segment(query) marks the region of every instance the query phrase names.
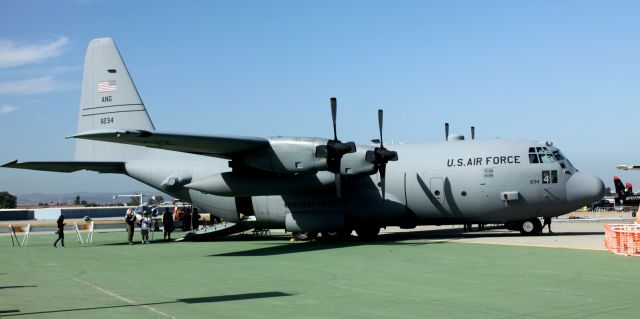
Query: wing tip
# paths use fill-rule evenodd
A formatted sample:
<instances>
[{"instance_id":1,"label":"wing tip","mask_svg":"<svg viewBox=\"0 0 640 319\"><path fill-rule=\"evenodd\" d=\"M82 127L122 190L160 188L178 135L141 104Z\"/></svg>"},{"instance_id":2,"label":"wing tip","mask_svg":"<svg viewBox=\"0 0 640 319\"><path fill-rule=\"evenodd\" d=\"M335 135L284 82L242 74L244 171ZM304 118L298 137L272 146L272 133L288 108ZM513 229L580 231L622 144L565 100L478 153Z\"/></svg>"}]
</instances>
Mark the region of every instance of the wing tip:
<instances>
[{"instance_id":1,"label":"wing tip","mask_svg":"<svg viewBox=\"0 0 640 319\"><path fill-rule=\"evenodd\" d=\"M640 165L619 165L615 167L621 170L640 170Z\"/></svg>"},{"instance_id":2,"label":"wing tip","mask_svg":"<svg viewBox=\"0 0 640 319\"><path fill-rule=\"evenodd\" d=\"M17 158L16 160L14 160L10 162L6 163L0 166L3 167L11 167L15 166L18 162Z\"/></svg>"}]
</instances>

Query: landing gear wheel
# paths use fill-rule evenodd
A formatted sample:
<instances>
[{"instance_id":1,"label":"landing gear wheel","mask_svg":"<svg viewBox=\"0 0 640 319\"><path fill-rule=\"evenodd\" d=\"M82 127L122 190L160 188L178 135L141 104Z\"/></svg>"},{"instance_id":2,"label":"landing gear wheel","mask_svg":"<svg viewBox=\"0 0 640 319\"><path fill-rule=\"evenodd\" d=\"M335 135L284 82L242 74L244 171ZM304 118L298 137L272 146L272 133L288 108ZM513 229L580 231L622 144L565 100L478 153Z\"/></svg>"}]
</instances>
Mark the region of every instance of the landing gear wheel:
<instances>
[{"instance_id":1,"label":"landing gear wheel","mask_svg":"<svg viewBox=\"0 0 640 319\"><path fill-rule=\"evenodd\" d=\"M522 221L520 227L520 231L522 235L535 235L541 233L542 229L542 225L539 219L537 218L533 218Z\"/></svg>"},{"instance_id":2,"label":"landing gear wheel","mask_svg":"<svg viewBox=\"0 0 640 319\"><path fill-rule=\"evenodd\" d=\"M372 240L379 234L380 228L381 227L373 226L361 226L363 227L359 227L355 230L358 236L361 240Z\"/></svg>"},{"instance_id":3,"label":"landing gear wheel","mask_svg":"<svg viewBox=\"0 0 640 319\"><path fill-rule=\"evenodd\" d=\"M330 231L322 232L322 238L323 240L332 241L339 241L348 239L350 237L352 230L341 230L337 231Z\"/></svg>"},{"instance_id":4,"label":"landing gear wheel","mask_svg":"<svg viewBox=\"0 0 640 319\"><path fill-rule=\"evenodd\" d=\"M317 239L317 233L311 232L292 232L292 234L293 238L297 241L310 241L315 239L316 237Z\"/></svg>"}]
</instances>

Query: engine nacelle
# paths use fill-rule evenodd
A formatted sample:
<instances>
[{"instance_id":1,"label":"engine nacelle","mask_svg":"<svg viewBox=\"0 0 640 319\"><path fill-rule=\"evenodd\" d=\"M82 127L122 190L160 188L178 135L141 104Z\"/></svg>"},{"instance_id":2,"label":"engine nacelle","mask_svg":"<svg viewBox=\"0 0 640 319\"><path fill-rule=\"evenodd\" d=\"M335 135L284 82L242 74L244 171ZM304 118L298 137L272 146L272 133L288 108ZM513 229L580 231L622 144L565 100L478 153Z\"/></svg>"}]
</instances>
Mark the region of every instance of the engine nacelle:
<instances>
[{"instance_id":1,"label":"engine nacelle","mask_svg":"<svg viewBox=\"0 0 640 319\"><path fill-rule=\"evenodd\" d=\"M229 172L212 175L185 185L186 188L198 190L207 193L222 196L259 196L289 194L317 191L333 185L335 180L334 174L326 171L322 171L315 174L306 174L279 176L278 177L270 176L250 176Z\"/></svg>"},{"instance_id":2,"label":"engine nacelle","mask_svg":"<svg viewBox=\"0 0 640 319\"><path fill-rule=\"evenodd\" d=\"M161 187L166 190L172 190L182 186L191 182L192 178L190 174L181 173L183 174L173 174L168 177L161 183Z\"/></svg>"},{"instance_id":3,"label":"engine nacelle","mask_svg":"<svg viewBox=\"0 0 640 319\"><path fill-rule=\"evenodd\" d=\"M341 161L340 173L346 176L355 175L369 175L375 173L376 169L375 165L370 162L366 161L366 153L367 149L362 148L364 147L359 147L357 152L353 153L345 154Z\"/></svg>"},{"instance_id":4,"label":"engine nacelle","mask_svg":"<svg viewBox=\"0 0 640 319\"><path fill-rule=\"evenodd\" d=\"M257 169L282 174L286 174L307 173L321 171L326 171L328 168L326 157L320 157L315 153L318 146L326 145L328 140L315 138L303 138L277 137L275 138L269 138L271 148L250 154L244 158L244 164ZM373 164L365 160L366 156L366 152L370 147L357 146L357 152L345 154L342 158L340 172L344 175L354 175L371 174L375 173L375 168Z\"/></svg>"},{"instance_id":5,"label":"engine nacelle","mask_svg":"<svg viewBox=\"0 0 640 319\"><path fill-rule=\"evenodd\" d=\"M327 170L327 165L326 158L318 158L315 153L317 145L323 145L327 143L327 139L309 138L274 137L269 139L271 148L263 151L249 154L245 159L245 164L258 169L283 174L291 174Z\"/></svg>"}]
</instances>

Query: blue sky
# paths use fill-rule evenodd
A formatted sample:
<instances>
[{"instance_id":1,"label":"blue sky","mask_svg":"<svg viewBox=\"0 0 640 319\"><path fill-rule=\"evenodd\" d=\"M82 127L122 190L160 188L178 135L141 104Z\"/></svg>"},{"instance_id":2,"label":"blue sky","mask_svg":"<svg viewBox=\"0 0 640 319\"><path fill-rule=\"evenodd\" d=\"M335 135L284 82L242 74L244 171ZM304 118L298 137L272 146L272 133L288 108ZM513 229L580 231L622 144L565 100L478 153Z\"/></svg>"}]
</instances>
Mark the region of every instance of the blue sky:
<instances>
[{"instance_id":1,"label":"blue sky","mask_svg":"<svg viewBox=\"0 0 640 319\"><path fill-rule=\"evenodd\" d=\"M294 135L329 137L332 133L328 103L330 96L338 96L340 138L364 143L377 136L376 108L385 109L385 141L404 142L443 140L443 122L451 123L452 131L467 134L470 126L475 124L479 138L507 137L554 141L579 169L596 174L610 187L613 175L640 184L640 172L623 172L614 168L618 164L640 164L640 152L636 124L640 110L640 2L634 1L169 1L17 1L0 1L0 135L3 140L0 161L23 160L72 160L74 141L63 138L76 132L84 52L90 39L110 35L116 42L157 129L201 133L255 136ZM149 188L124 176L87 173L66 174L0 169L0 189L11 193L145 190Z\"/></svg>"}]
</instances>

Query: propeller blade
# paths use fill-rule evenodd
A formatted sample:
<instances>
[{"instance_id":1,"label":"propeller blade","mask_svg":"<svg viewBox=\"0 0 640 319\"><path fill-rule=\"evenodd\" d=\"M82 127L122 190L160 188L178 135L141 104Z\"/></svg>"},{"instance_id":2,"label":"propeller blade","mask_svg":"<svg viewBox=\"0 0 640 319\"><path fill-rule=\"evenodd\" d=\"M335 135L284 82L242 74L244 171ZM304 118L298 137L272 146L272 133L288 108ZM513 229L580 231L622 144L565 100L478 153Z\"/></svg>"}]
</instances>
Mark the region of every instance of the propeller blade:
<instances>
[{"instance_id":1,"label":"propeller blade","mask_svg":"<svg viewBox=\"0 0 640 319\"><path fill-rule=\"evenodd\" d=\"M379 130L380 134L380 147L383 148L383 110L379 108L378 113Z\"/></svg>"},{"instance_id":2,"label":"propeller blade","mask_svg":"<svg viewBox=\"0 0 640 319\"><path fill-rule=\"evenodd\" d=\"M333 97L330 99L331 103L331 108L333 125L334 135L334 141L338 141L337 136L336 122L337 112L337 101L335 97Z\"/></svg>"},{"instance_id":3,"label":"propeller blade","mask_svg":"<svg viewBox=\"0 0 640 319\"><path fill-rule=\"evenodd\" d=\"M387 200L386 199L385 184L386 168L386 164L382 164L379 169L380 173L380 180L382 196L383 201Z\"/></svg>"},{"instance_id":4,"label":"propeller blade","mask_svg":"<svg viewBox=\"0 0 640 319\"><path fill-rule=\"evenodd\" d=\"M335 182L337 198L340 199L341 197L341 174L339 173L335 173Z\"/></svg>"}]
</instances>

